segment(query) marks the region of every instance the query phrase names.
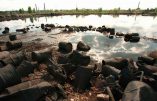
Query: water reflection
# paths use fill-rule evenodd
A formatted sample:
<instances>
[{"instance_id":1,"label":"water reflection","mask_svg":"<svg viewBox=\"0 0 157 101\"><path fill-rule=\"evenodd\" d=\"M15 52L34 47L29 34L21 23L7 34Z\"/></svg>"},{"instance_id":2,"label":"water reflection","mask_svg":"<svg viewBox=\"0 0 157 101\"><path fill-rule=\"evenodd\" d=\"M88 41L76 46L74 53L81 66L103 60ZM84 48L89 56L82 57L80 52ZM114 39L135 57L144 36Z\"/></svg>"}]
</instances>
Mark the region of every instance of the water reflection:
<instances>
[{"instance_id":1,"label":"water reflection","mask_svg":"<svg viewBox=\"0 0 157 101\"><path fill-rule=\"evenodd\" d=\"M74 43L76 47L76 45L79 41L83 41L84 42L90 46L91 46L91 51L90 49L89 54L93 56L94 58L98 60L107 59L113 57L120 57L131 58L135 60L136 60L138 56L145 54L145 53L156 49L157 45L157 44L151 41L148 41L141 39L141 41L137 43L124 42L123 38L115 38L111 39L104 35L100 33L96 32L89 32L91 31L83 33L78 33L73 36L70 38L70 42Z\"/></svg>"},{"instance_id":2,"label":"water reflection","mask_svg":"<svg viewBox=\"0 0 157 101\"><path fill-rule=\"evenodd\" d=\"M30 22L33 23L34 22L34 18L32 17L30 17Z\"/></svg>"},{"instance_id":3,"label":"water reflection","mask_svg":"<svg viewBox=\"0 0 157 101\"><path fill-rule=\"evenodd\" d=\"M98 27L104 25L108 27L114 27L116 31L125 33L130 32L136 32L140 33L140 36L143 37L145 36L151 38L157 38L157 29L156 31L157 25L157 18L152 16L133 16L121 15L117 16L105 15L97 16L99 15L78 16L80 15L67 15L65 16L60 16L32 18L27 18L23 20L18 20L6 21L0 22L0 29L5 27L9 27L11 32L15 32L17 28L23 28L29 25L35 24L33 25L38 26L40 26L42 22L44 24L48 23L58 25L68 25L83 26L87 26L91 25L95 27ZM87 32L83 33L77 33L73 36L69 40L74 43L76 47L76 43L81 40L83 41L92 47L92 50L90 50L89 54L96 58L100 59L120 56L123 57L129 57L135 59L140 55L144 54L145 52L155 50L157 46L156 41L145 40L141 39L142 40L138 43L127 43L123 41L123 38L116 38L110 39L107 37L97 32ZM39 31L42 29L31 29L34 31ZM3 30L0 30L1 34Z\"/></svg>"},{"instance_id":4,"label":"water reflection","mask_svg":"<svg viewBox=\"0 0 157 101\"><path fill-rule=\"evenodd\" d=\"M113 27L118 31L126 33L129 32L137 32L141 33L141 36L145 36L146 35L148 37L152 37L154 33L157 34L157 29L156 31L157 23L157 18L152 16L136 16L118 15L119 16L115 15L114 16L108 15L90 15L86 16L72 15L68 15L64 16L58 16L48 17L32 18L28 18L24 20L18 20L8 21L0 22L0 28L4 28L6 26L10 27L12 32L16 28L21 28L21 26L26 26L33 23L38 26L42 23L50 23L62 25L74 25L79 26L83 25L87 26L92 25L96 27L104 25L108 27Z\"/></svg>"}]
</instances>

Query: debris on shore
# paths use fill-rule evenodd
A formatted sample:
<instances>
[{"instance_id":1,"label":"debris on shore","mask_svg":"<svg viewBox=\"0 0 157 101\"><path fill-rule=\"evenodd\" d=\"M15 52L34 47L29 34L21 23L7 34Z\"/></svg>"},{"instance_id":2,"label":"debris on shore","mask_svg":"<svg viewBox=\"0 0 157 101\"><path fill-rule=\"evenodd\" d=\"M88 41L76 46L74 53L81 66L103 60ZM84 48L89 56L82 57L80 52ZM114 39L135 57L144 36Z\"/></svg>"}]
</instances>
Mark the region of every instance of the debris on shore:
<instances>
[{"instance_id":1,"label":"debris on shore","mask_svg":"<svg viewBox=\"0 0 157 101\"><path fill-rule=\"evenodd\" d=\"M153 51L146 56L140 56L136 62L130 58L124 58L120 57L112 58L107 60L103 60L99 63L86 53L92 48L89 45L79 41L75 50L72 43L64 41L57 42L57 47L52 44L48 44L39 42L23 42L22 39L17 38L16 35L10 35L6 33L10 33L9 32L8 28L5 28L5 35L9 36L8 40L3 41L5 42L0 42L0 100L5 101L127 101L131 100L146 101L156 101L157 99L156 95L157 87L157 52ZM87 27L85 26L68 26L70 25L62 26L55 26L52 24L41 24L41 29L47 33L53 29L58 28L62 28L62 32L69 33L75 31L82 31L93 30L98 31L104 34L109 33L110 36L123 37L126 42L140 42L140 37L138 33L125 34L118 32L116 33L114 28L107 28L104 26L96 28L92 26ZM26 34L29 30L25 29L17 29L16 32L21 32Z\"/></svg>"}]
</instances>

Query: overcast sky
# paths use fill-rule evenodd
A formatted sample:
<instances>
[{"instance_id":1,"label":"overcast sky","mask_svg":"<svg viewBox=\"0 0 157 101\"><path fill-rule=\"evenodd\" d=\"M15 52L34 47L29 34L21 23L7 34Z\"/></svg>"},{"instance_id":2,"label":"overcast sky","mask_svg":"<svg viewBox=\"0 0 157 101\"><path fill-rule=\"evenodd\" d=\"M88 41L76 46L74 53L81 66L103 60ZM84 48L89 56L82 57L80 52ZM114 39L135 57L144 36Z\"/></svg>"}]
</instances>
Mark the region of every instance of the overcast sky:
<instances>
[{"instance_id":1,"label":"overcast sky","mask_svg":"<svg viewBox=\"0 0 157 101\"><path fill-rule=\"evenodd\" d=\"M75 9L77 4L78 9L79 8L84 8L95 9L99 8L108 9L117 8L119 7L123 9L133 8L137 8L138 4L139 1L140 1L140 8L152 8L157 7L157 0L6 0L0 0L0 10L16 10L20 8L22 8L27 9L29 5L30 6L35 7L35 3L41 9L45 8L43 6L44 2L46 5L46 9Z\"/></svg>"}]
</instances>

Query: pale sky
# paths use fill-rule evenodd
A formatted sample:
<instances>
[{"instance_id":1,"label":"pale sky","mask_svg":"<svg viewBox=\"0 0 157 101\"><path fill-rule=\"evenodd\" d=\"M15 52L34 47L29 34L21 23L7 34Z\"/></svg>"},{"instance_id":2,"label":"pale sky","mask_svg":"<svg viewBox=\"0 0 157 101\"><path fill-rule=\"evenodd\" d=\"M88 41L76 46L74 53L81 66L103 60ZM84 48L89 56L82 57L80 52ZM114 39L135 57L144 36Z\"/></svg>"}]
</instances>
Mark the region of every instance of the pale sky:
<instances>
[{"instance_id":1,"label":"pale sky","mask_svg":"<svg viewBox=\"0 0 157 101\"><path fill-rule=\"evenodd\" d=\"M46 5L46 9L75 9L77 4L78 9L79 8L83 8L94 9L100 8L107 9L117 8L119 7L123 9L133 8L137 8L138 4L139 1L140 1L140 7L141 9L146 8L152 8L157 7L157 0L6 0L0 0L0 10L18 10L20 8L24 8L26 10L30 5L33 9L34 8L36 3L40 10L41 9L45 8L43 6L44 2Z\"/></svg>"}]
</instances>

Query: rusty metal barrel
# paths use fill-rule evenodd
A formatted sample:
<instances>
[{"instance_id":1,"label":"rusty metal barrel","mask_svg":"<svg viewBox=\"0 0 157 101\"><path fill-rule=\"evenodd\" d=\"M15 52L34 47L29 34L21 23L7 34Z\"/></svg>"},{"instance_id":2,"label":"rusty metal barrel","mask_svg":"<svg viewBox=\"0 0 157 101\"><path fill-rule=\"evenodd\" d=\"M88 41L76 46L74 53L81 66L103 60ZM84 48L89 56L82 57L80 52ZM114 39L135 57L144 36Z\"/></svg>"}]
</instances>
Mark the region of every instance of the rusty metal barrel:
<instances>
[{"instance_id":1,"label":"rusty metal barrel","mask_svg":"<svg viewBox=\"0 0 157 101\"><path fill-rule=\"evenodd\" d=\"M118 76L120 72L120 70L115 68L116 67L108 66L110 65L105 65L103 66L102 67L102 74L106 77L110 75L112 75L117 78L118 78Z\"/></svg>"},{"instance_id":2,"label":"rusty metal barrel","mask_svg":"<svg viewBox=\"0 0 157 101\"><path fill-rule=\"evenodd\" d=\"M2 61L6 64L4 65L11 64L15 66L18 66L25 58L26 60L26 58L23 52L20 52L15 54L11 54L6 58L2 59Z\"/></svg>"},{"instance_id":3,"label":"rusty metal barrel","mask_svg":"<svg viewBox=\"0 0 157 101\"><path fill-rule=\"evenodd\" d=\"M125 89L124 92L123 96L121 101L157 101L157 99L156 94L150 86L143 82L137 81L133 81L129 83Z\"/></svg>"},{"instance_id":4,"label":"rusty metal barrel","mask_svg":"<svg viewBox=\"0 0 157 101\"><path fill-rule=\"evenodd\" d=\"M85 67L81 66L76 69L74 84L75 89L79 91L89 89L90 87L90 80L92 76L92 69L87 67Z\"/></svg>"},{"instance_id":5,"label":"rusty metal barrel","mask_svg":"<svg viewBox=\"0 0 157 101\"><path fill-rule=\"evenodd\" d=\"M52 49L53 48L45 48L47 49L43 49L38 51L34 51L31 53L32 57L33 62L34 61L43 62L47 60L51 57Z\"/></svg>"},{"instance_id":6,"label":"rusty metal barrel","mask_svg":"<svg viewBox=\"0 0 157 101\"><path fill-rule=\"evenodd\" d=\"M35 68L37 68L38 65L37 62L32 63L28 61L24 60L17 68L16 70L20 76L21 77L29 76L27 75L33 72Z\"/></svg>"},{"instance_id":7,"label":"rusty metal barrel","mask_svg":"<svg viewBox=\"0 0 157 101\"><path fill-rule=\"evenodd\" d=\"M16 35L9 35L10 42L11 41L17 40L17 39Z\"/></svg>"},{"instance_id":8,"label":"rusty metal barrel","mask_svg":"<svg viewBox=\"0 0 157 101\"><path fill-rule=\"evenodd\" d=\"M67 52L68 53L72 51L73 47L71 43L67 42L60 42L58 45L60 51L63 52Z\"/></svg>"},{"instance_id":9,"label":"rusty metal barrel","mask_svg":"<svg viewBox=\"0 0 157 101\"><path fill-rule=\"evenodd\" d=\"M0 91L4 90L6 87L12 86L21 82L20 77L15 69L15 67L13 65L9 64L8 65L2 68L0 68Z\"/></svg>"},{"instance_id":10,"label":"rusty metal barrel","mask_svg":"<svg viewBox=\"0 0 157 101\"><path fill-rule=\"evenodd\" d=\"M90 56L88 56L84 54L82 54L76 51L73 51L73 53L69 55L70 62L73 64L78 65L86 66L90 63L91 59Z\"/></svg>"},{"instance_id":11,"label":"rusty metal barrel","mask_svg":"<svg viewBox=\"0 0 157 101\"><path fill-rule=\"evenodd\" d=\"M6 44L6 45L8 49L8 50L12 50L17 49L22 47L22 43L19 39L18 41L8 41Z\"/></svg>"},{"instance_id":12,"label":"rusty metal barrel","mask_svg":"<svg viewBox=\"0 0 157 101\"><path fill-rule=\"evenodd\" d=\"M81 42L78 42L77 46L77 50L81 51L85 51L85 52L90 50L90 46L89 46L86 44L80 41Z\"/></svg>"}]
</instances>

